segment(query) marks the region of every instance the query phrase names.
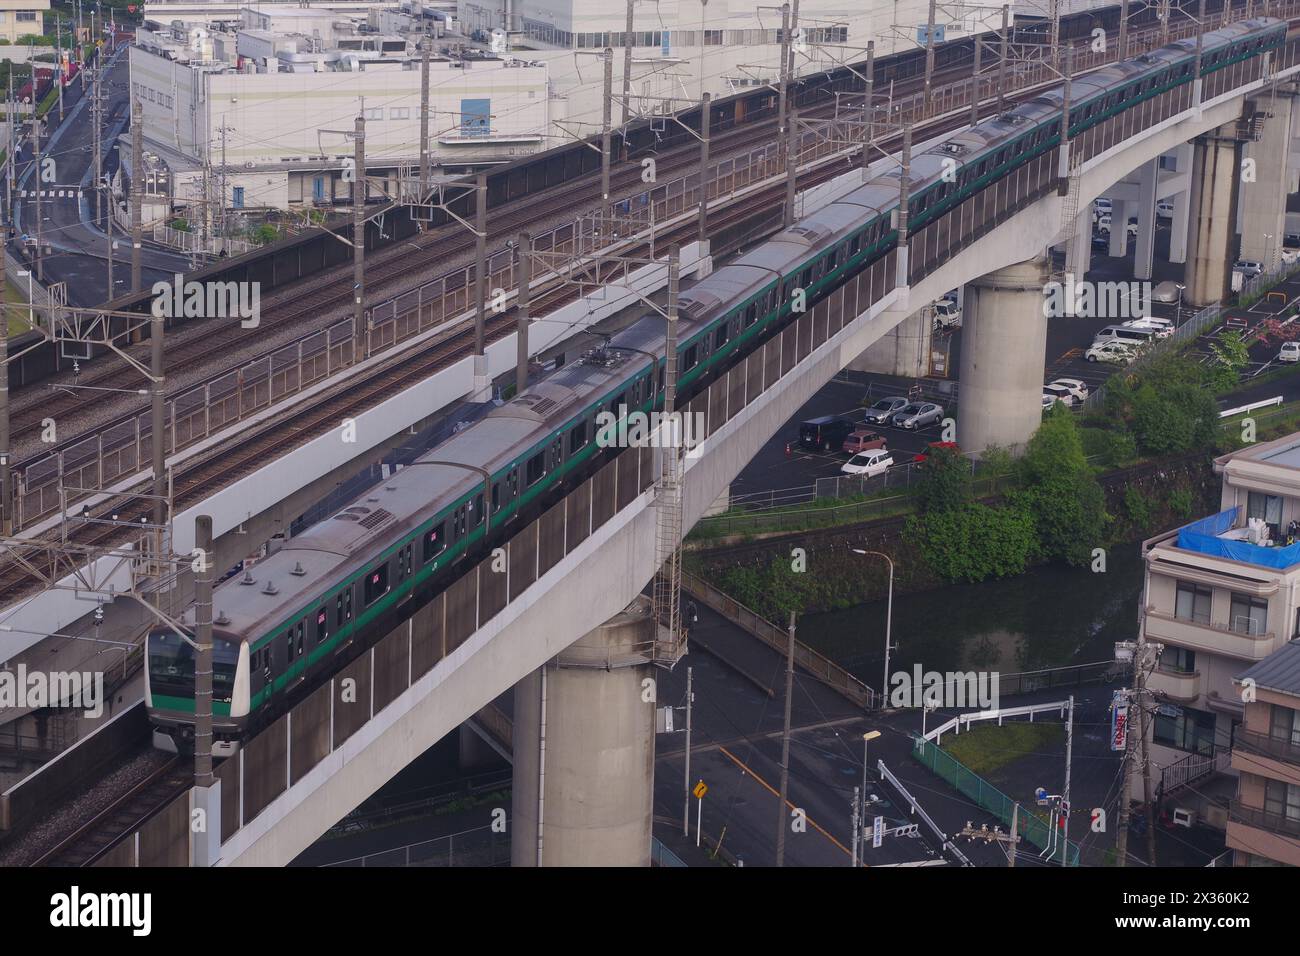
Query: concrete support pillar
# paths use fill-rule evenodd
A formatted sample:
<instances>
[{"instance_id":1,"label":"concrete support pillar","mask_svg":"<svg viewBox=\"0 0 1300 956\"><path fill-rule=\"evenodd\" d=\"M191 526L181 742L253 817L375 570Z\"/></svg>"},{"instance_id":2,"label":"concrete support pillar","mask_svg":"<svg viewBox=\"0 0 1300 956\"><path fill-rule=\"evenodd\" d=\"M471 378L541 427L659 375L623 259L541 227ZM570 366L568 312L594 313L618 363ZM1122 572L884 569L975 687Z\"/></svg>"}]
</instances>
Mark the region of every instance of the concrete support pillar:
<instances>
[{"instance_id":1,"label":"concrete support pillar","mask_svg":"<svg viewBox=\"0 0 1300 956\"><path fill-rule=\"evenodd\" d=\"M513 866L648 866L650 862L655 724L653 699L646 701L642 682L655 672L648 653L656 634L647 599L640 599L515 685L513 744L512 862Z\"/></svg>"},{"instance_id":2,"label":"concrete support pillar","mask_svg":"<svg viewBox=\"0 0 1300 956\"><path fill-rule=\"evenodd\" d=\"M1134 276L1140 280L1148 280L1152 278L1155 255L1154 244L1155 239L1157 186L1159 169L1158 157L1139 168L1139 197L1136 204L1137 226ZM1127 217L1122 226L1127 234Z\"/></svg>"},{"instance_id":3,"label":"concrete support pillar","mask_svg":"<svg viewBox=\"0 0 1300 956\"><path fill-rule=\"evenodd\" d=\"M896 325L857 358L849 364L848 369L912 378L926 376L929 371L929 357L933 323L932 309L928 306L915 313Z\"/></svg>"},{"instance_id":4,"label":"concrete support pillar","mask_svg":"<svg viewBox=\"0 0 1300 956\"><path fill-rule=\"evenodd\" d=\"M1113 257L1124 257L1128 250L1128 234L1126 224L1131 214L1129 201L1115 200L1112 204L1110 238L1108 254Z\"/></svg>"},{"instance_id":5,"label":"concrete support pillar","mask_svg":"<svg viewBox=\"0 0 1300 956\"><path fill-rule=\"evenodd\" d=\"M1081 280L1091 268L1091 256L1092 250L1091 241L1093 225L1091 210L1083 209L1077 217L1074 241L1067 242L1066 257L1066 272L1073 274Z\"/></svg>"},{"instance_id":6,"label":"concrete support pillar","mask_svg":"<svg viewBox=\"0 0 1300 956\"><path fill-rule=\"evenodd\" d=\"M1187 252L1188 224L1188 217L1190 190L1185 190L1170 197L1173 208L1171 223L1169 261L1173 264L1181 264L1186 262Z\"/></svg>"},{"instance_id":7,"label":"concrete support pillar","mask_svg":"<svg viewBox=\"0 0 1300 956\"><path fill-rule=\"evenodd\" d=\"M1236 142L1231 136L1232 127L1224 127L1194 140L1192 175L1188 217L1188 254L1185 284L1187 304L1200 307L1219 302L1227 293L1234 221L1233 213L1240 176Z\"/></svg>"},{"instance_id":8,"label":"concrete support pillar","mask_svg":"<svg viewBox=\"0 0 1300 956\"><path fill-rule=\"evenodd\" d=\"M1254 181L1243 181L1240 188L1241 234L1240 257L1263 262L1267 272L1280 264L1280 254L1285 227L1285 217L1288 188L1288 154L1290 145L1294 94L1279 92L1275 95L1262 95L1255 102L1256 109L1269 115L1262 125L1260 140L1243 145L1244 159L1254 160Z\"/></svg>"},{"instance_id":9,"label":"concrete support pillar","mask_svg":"<svg viewBox=\"0 0 1300 956\"><path fill-rule=\"evenodd\" d=\"M997 270L969 284L963 321L957 440L964 451L980 452L993 444L1019 452L1041 422L1041 403L1047 336L1044 289L1049 279L1049 261L1042 256Z\"/></svg>"}]
</instances>

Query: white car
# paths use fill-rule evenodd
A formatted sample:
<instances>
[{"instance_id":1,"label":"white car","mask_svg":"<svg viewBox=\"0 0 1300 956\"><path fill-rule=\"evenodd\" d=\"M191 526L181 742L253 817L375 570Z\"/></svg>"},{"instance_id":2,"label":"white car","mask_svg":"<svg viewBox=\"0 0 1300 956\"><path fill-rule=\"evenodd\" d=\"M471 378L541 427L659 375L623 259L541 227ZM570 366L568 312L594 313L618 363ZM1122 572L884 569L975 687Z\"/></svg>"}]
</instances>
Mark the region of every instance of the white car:
<instances>
[{"instance_id":1,"label":"white car","mask_svg":"<svg viewBox=\"0 0 1300 956\"><path fill-rule=\"evenodd\" d=\"M1292 363L1300 362L1300 342L1294 341L1283 343L1277 356L1277 361L1281 362Z\"/></svg>"},{"instance_id":2,"label":"white car","mask_svg":"<svg viewBox=\"0 0 1300 956\"><path fill-rule=\"evenodd\" d=\"M856 454L840 468L842 473L853 475L873 476L883 474L893 463L892 455L888 450L880 449L875 449Z\"/></svg>"},{"instance_id":3,"label":"white car","mask_svg":"<svg viewBox=\"0 0 1300 956\"><path fill-rule=\"evenodd\" d=\"M1300 248L1284 247L1281 251L1280 255L1282 263L1290 265L1300 261Z\"/></svg>"},{"instance_id":4,"label":"white car","mask_svg":"<svg viewBox=\"0 0 1300 956\"><path fill-rule=\"evenodd\" d=\"M1081 380L1069 378L1058 378L1051 382L1048 387L1059 387L1067 390L1076 402L1082 402L1087 399L1090 392L1089 386Z\"/></svg>"},{"instance_id":5,"label":"white car","mask_svg":"<svg viewBox=\"0 0 1300 956\"><path fill-rule=\"evenodd\" d=\"M1141 329L1148 329L1154 331L1156 338L1161 339L1174 335L1174 327L1172 322L1168 320L1154 317L1143 318L1125 321L1121 324L1126 327Z\"/></svg>"},{"instance_id":6,"label":"white car","mask_svg":"<svg viewBox=\"0 0 1300 956\"><path fill-rule=\"evenodd\" d=\"M1156 213L1159 218L1172 218L1174 210L1172 202L1165 200L1156 203Z\"/></svg>"},{"instance_id":7,"label":"white car","mask_svg":"<svg viewBox=\"0 0 1300 956\"><path fill-rule=\"evenodd\" d=\"M1085 359L1090 362L1103 361L1124 364L1129 364L1135 357L1135 350L1132 344L1114 340L1094 344L1084 352Z\"/></svg>"},{"instance_id":8,"label":"white car","mask_svg":"<svg viewBox=\"0 0 1300 956\"><path fill-rule=\"evenodd\" d=\"M1243 260L1236 261L1233 266L1234 271L1240 272L1245 278L1250 279L1259 276L1263 271L1263 266L1261 262L1253 260Z\"/></svg>"},{"instance_id":9,"label":"white car","mask_svg":"<svg viewBox=\"0 0 1300 956\"><path fill-rule=\"evenodd\" d=\"M1094 202L1095 209L1099 215L1103 214L1108 215L1112 212L1113 206L1112 201L1108 198L1103 196L1097 198Z\"/></svg>"},{"instance_id":10,"label":"white car","mask_svg":"<svg viewBox=\"0 0 1300 956\"><path fill-rule=\"evenodd\" d=\"M1044 386L1043 395L1043 408L1046 409L1057 402L1060 402L1068 407L1072 407L1077 402L1071 391L1063 386L1053 384Z\"/></svg>"}]
</instances>

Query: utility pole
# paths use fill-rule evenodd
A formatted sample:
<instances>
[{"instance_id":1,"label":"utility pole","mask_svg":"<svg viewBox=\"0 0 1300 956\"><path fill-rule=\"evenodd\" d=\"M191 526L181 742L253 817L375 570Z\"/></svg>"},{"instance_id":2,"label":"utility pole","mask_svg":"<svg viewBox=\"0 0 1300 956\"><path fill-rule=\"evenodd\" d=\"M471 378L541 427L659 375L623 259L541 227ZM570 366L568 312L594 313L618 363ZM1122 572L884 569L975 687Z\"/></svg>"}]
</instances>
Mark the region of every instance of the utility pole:
<instances>
[{"instance_id":1,"label":"utility pole","mask_svg":"<svg viewBox=\"0 0 1300 956\"><path fill-rule=\"evenodd\" d=\"M1073 56L1073 47L1066 49L1064 76L1062 110L1060 124L1060 143L1058 152L1057 195L1064 196L1068 193L1069 185L1071 147L1069 135L1069 123L1071 108L1071 95Z\"/></svg>"},{"instance_id":2,"label":"utility pole","mask_svg":"<svg viewBox=\"0 0 1300 956\"><path fill-rule=\"evenodd\" d=\"M613 49L607 46L604 50L604 95L601 152L602 159L601 176L602 202L608 203L610 198L610 169L612 106L612 65Z\"/></svg>"},{"instance_id":3,"label":"utility pole","mask_svg":"<svg viewBox=\"0 0 1300 956\"><path fill-rule=\"evenodd\" d=\"M428 36L422 40L420 138L420 203L427 202L429 197L431 173L429 143L430 58L430 42Z\"/></svg>"},{"instance_id":4,"label":"utility pole","mask_svg":"<svg viewBox=\"0 0 1300 956\"><path fill-rule=\"evenodd\" d=\"M476 177L475 186L476 205L475 226L475 353L476 359L485 356L486 290L487 268L486 245L487 215L486 174L481 173Z\"/></svg>"},{"instance_id":5,"label":"utility pole","mask_svg":"<svg viewBox=\"0 0 1300 956\"><path fill-rule=\"evenodd\" d=\"M778 142L784 142L787 125L788 69L789 58L788 54L790 39L790 6L788 2L782 5L781 52L780 73L778 91Z\"/></svg>"},{"instance_id":6,"label":"utility pole","mask_svg":"<svg viewBox=\"0 0 1300 956\"><path fill-rule=\"evenodd\" d=\"M532 239L526 231L519 235L517 250L519 261L516 308L517 314L517 336L516 397L526 389L527 383L529 352L528 338L529 324L530 289L532 256Z\"/></svg>"},{"instance_id":7,"label":"utility pole","mask_svg":"<svg viewBox=\"0 0 1300 956\"><path fill-rule=\"evenodd\" d=\"M896 285L910 286L910 276L908 238L908 223L910 183L910 158L912 139L912 124L906 124L903 129L903 140L901 154L900 193L900 203L898 213L897 236L897 268ZM886 693L887 685L881 692Z\"/></svg>"},{"instance_id":8,"label":"utility pole","mask_svg":"<svg viewBox=\"0 0 1300 956\"><path fill-rule=\"evenodd\" d=\"M1017 831L1018 823L1018 802L1013 807L1013 815L1010 833L1005 833L998 827L989 828L987 823L976 829L969 820L963 829L954 835L974 839L982 840L986 843L996 843L1007 847L1009 866L1014 868L1015 863L1016 847L1020 841Z\"/></svg>"},{"instance_id":9,"label":"utility pole","mask_svg":"<svg viewBox=\"0 0 1300 956\"><path fill-rule=\"evenodd\" d=\"M787 96L787 108L797 105L794 100L793 85L797 75L795 64L797 49L795 45L795 36L799 31L799 0L792 0L790 16L790 35L788 39L786 48L788 61L784 66L788 84L791 84Z\"/></svg>"},{"instance_id":10,"label":"utility pole","mask_svg":"<svg viewBox=\"0 0 1300 956\"><path fill-rule=\"evenodd\" d=\"M91 102L93 133L93 156L96 211L96 224L103 221L103 181L101 136L102 126L102 105L100 95L100 63L96 57L92 78L92 98Z\"/></svg>"},{"instance_id":11,"label":"utility pole","mask_svg":"<svg viewBox=\"0 0 1300 956\"><path fill-rule=\"evenodd\" d=\"M1019 802L1013 804L1013 813L1010 834L1008 858L1008 868L1015 868L1017 848L1020 839L1018 833L1018 822Z\"/></svg>"},{"instance_id":12,"label":"utility pole","mask_svg":"<svg viewBox=\"0 0 1300 956\"><path fill-rule=\"evenodd\" d=\"M15 166L14 162L15 142L15 120L16 114L13 93L13 77L12 69L10 73L8 94L6 105L7 133L6 156L6 204L7 222L12 224L14 220L14 184Z\"/></svg>"},{"instance_id":13,"label":"utility pole","mask_svg":"<svg viewBox=\"0 0 1300 956\"><path fill-rule=\"evenodd\" d=\"M135 293L141 291L142 223L142 203L144 187L144 180L142 140L142 103L136 98L132 118L132 161L131 204L130 218L132 247L131 270L131 291Z\"/></svg>"},{"instance_id":14,"label":"utility pole","mask_svg":"<svg viewBox=\"0 0 1300 956\"><path fill-rule=\"evenodd\" d=\"M1120 808L1116 849L1117 855L1116 866L1127 867L1127 847L1131 805L1132 743L1132 710L1134 705L1130 695L1125 696L1128 706L1128 713L1125 719L1125 743L1122 764L1122 791L1120 797ZM1139 659L1135 654L1135 660Z\"/></svg>"},{"instance_id":15,"label":"utility pole","mask_svg":"<svg viewBox=\"0 0 1300 956\"><path fill-rule=\"evenodd\" d=\"M698 238L701 243L707 241L707 220L708 206L710 127L711 123L711 94L705 91L702 98L700 134L701 142L699 198L698 223Z\"/></svg>"},{"instance_id":16,"label":"utility pole","mask_svg":"<svg viewBox=\"0 0 1300 956\"><path fill-rule=\"evenodd\" d=\"M354 143L353 220L352 240L353 244L354 307L353 312L353 364L359 362L364 355L363 337L365 329L365 321L363 305L364 291L365 217L366 170L365 165L365 114L359 113L355 120Z\"/></svg>"},{"instance_id":17,"label":"utility pole","mask_svg":"<svg viewBox=\"0 0 1300 956\"><path fill-rule=\"evenodd\" d=\"M33 68L33 108L32 131L34 142L34 174L36 257L37 279L43 282L42 204L41 200L43 191L41 146L40 137L42 120L35 113L35 72Z\"/></svg>"},{"instance_id":18,"label":"utility pole","mask_svg":"<svg viewBox=\"0 0 1300 956\"><path fill-rule=\"evenodd\" d=\"M1140 659L1142 665L1137 678L1137 705L1139 713L1140 743L1145 804L1147 816L1146 836L1148 865L1153 867L1157 865L1155 840L1156 818L1156 808L1153 798L1151 767L1148 738L1148 703L1146 685L1147 668L1145 649L1154 647L1139 638L1139 649L1143 652Z\"/></svg>"},{"instance_id":19,"label":"utility pole","mask_svg":"<svg viewBox=\"0 0 1300 956\"><path fill-rule=\"evenodd\" d=\"M1068 866L1069 846L1069 825L1071 781L1074 698L1071 694L1068 700L1067 732L1066 749L1065 779L1062 797L1063 803L1062 832L1062 866Z\"/></svg>"},{"instance_id":20,"label":"utility pole","mask_svg":"<svg viewBox=\"0 0 1300 956\"><path fill-rule=\"evenodd\" d=\"M789 616L786 671L783 733L778 815L779 819L776 854L776 867L784 867L785 834L789 824L786 809L788 790L790 733L794 668L794 653L796 626L796 615L792 609Z\"/></svg>"},{"instance_id":21,"label":"utility pole","mask_svg":"<svg viewBox=\"0 0 1300 956\"><path fill-rule=\"evenodd\" d=\"M8 538L13 532L12 511L13 497L11 487L10 445L8 335L9 307L2 307L0 311L0 372L0 531Z\"/></svg>"},{"instance_id":22,"label":"utility pole","mask_svg":"<svg viewBox=\"0 0 1300 956\"><path fill-rule=\"evenodd\" d=\"M683 823L683 836L689 836L689 821L690 801L692 794L690 766L691 750L693 687L692 667L687 667L686 713L685 764L684 782L685 800Z\"/></svg>"},{"instance_id":23,"label":"utility pole","mask_svg":"<svg viewBox=\"0 0 1300 956\"><path fill-rule=\"evenodd\" d=\"M785 166L786 176L786 184L783 223L784 228L789 228L794 222L797 180L798 147L799 143L798 124L798 109L791 109L789 113Z\"/></svg>"},{"instance_id":24,"label":"utility pole","mask_svg":"<svg viewBox=\"0 0 1300 956\"><path fill-rule=\"evenodd\" d=\"M1052 68L1059 69L1060 59L1060 0L1049 0L1050 58Z\"/></svg>"},{"instance_id":25,"label":"utility pole","mask_svg":"<svg viewBox=\"0 0 1300 956\"><path fill-rule=\"evenodd\" d=\"M1118 39L1117 62L1121 62L1127 59L1128 35L1129 0L1121 0L1121 9L1119 25Z\"/></svg>"},{"instance_id":26,"label":"utility pole","mask_svg":"<svg viewBox=\"0 0 1300 956\"><path fill-rule=\"evenodd\" d=\"M855 784L853 796L851 814L852 838L852 860L851 865L854 869L858 868L861 827L859 816L859 811L861 796L861 788Z\"/></svg>"},{"instance_id":27,"label":"utility pole","mask_svg":"<svg viewBox=\"0 0 1300 956\"><path fill-rule=\"evenodd\" d=\"M200 514L195 521L195 546L201 553L200 566L195 578L195 724L195 786L199 788L211 787L213 783L212 768L212 669L213 665L212 604L214 565L212 517Z\"/></svg>"},{"instance_id":28,"label":"utility pole","mask_svg":"<svg viewBox=\"0 0 1300 956\"><path fill-rule=\"evenodd\" d=\"M981 56L982 44L978 32L974 40L974 62L973 67L970 112L970 125L975 126L979 121L981 62Z\"/></svg>"},{"instance_id":29,"label":"utility pole","mask_svg":"<svg viewBox=\"0 0 1300 956\"><path fill-rule=\"evenodd\" d=\"M865 72L865 84L863 110L864 114L863 147L861 157L861 164L865 182L866 174L871 162L871 149L874 139L874 40L867 43L867 58Z\"/></svg>"},{"instance_id":30,"label":"utility pole","mask_svg":"<svg viewBox=\"0 0 1300 956\"><path fill-rule=\"evenodd\" d=\"M929 0L928 9L924 84L923 91L927 102L931 93L935 56L935 38L936 0Z\"/></svg>"},{"instance_id":31,"label":"utility pole","mask_svg":"<svg viewBox=\"0 0 1300 956\"><path fill-rule=\"evenodd\" d=\"M1002 16L1000 34L1000 55L998 69L998 91L997 110L1000 115L1004 111L1005 103L1006 71L1009 54L1009 5L1004 4L1002 8Z\"/></svg>"},{"instance_id":32,"label":"utility pole","mask_svg":"<svg viewBox=\"0 0 1300 956\"><path fill-rule=\"evenodd\" d=\"M626 22L624 36L622 96L623 100L622 105L621 122L625 127L628 122L629 116L631 75L634 41L634 5L637 0L626 0ZM701 47L703 47L703 36L701 36Z\"/></svg>"},{"instance_id":33,"label":"utility pole","mask_svg":"<svg viewBox=\"0 0 1300 956\"><path fill-rule=\"evenodd\" d=\"M165 505L167 488L165 469L165 432L164 419L165 381L164 368L165 318L160 314L153 314L151 318L151 443L153 478L153 522L156 527L159 544L159 560L163 557L162 538L162 529L166 520L166 509Z\"/></svg>"},{"instance_id":34,"label":"utility pole","mask_svg":"<svg viewBox=\"0 0 1300 956\"><path fill-rule=\"evenodd\" d=\"M64 77L61 33L62 19L56 12L56 77L58 85L58 98L59 120L61 125L64 120L64 97L63 93Z\"/></svg>"}]
</instances>

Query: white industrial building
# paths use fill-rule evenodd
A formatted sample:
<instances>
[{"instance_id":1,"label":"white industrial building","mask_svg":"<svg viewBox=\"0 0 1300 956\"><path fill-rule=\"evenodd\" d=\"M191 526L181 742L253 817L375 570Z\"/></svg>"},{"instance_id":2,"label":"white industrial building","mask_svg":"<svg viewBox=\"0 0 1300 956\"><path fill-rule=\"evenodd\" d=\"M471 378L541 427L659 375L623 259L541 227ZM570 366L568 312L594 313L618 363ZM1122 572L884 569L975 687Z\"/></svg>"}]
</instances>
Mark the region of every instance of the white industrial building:
<instances>
[{"instance_id":1,"label":"white industrial building","mask_svg":"<svg viewBox=\"0 0 1300 956\"><path fill-rule=\"evenodd\" d=\"M420 42L432 46L430 148L435 166L448 171L508 161L599 131L604 105L603 49L613 48L614 123L621 123L626 3L616 0L499 0L379 3L357 0L315 2L213 3L149 3L131 55L133 93L141 104L146 150L170 175L172 195L242 209L285 209L350 201L350 184L342 175L355 117L365 111L367 167L388 173L394 193L399 173L419 166ZM633 0L633 48L627 114L631 117L680 109L709 92L718 97L778 81L780 50L780 8L732 0ZM848 0L802 0L794 42L796 70L803 75L862 60L869 40L880 57L923 45L929 0L904 0L866 5ZM937 43L1000 26L1000 7L944 5L935 24Z\"/></svg>"},{"instance_id":2,"label":"white industrial building","mask_svg":"<svg viewBox=\"0 0 1300 956\"><path fill-rule=\"evenodd\" d=\"M630 82L631 116L672 109L700 99L705 90L717 97L776 82L779 76L781 12L778 0L632 0L634 48ZM459 16L465 33L507 31L512 46L548 63L554 95L563 102L551 117L571 134L590 135L602 122L604 86L602 62L594 55L608 46L614 50L613 83L616 97L622 96L627 0L459 0ZM864 59L867 43L873 40L877 57L923 46L929 8L928 0L800 0L795 60L797 73L811 73ZM939 4L936 15L936 43L999 28L1002 14L998 5ZM622 119L622 102L614 110L615 123Z\"/></svg>"},{"instance_id":3,"label":"white industrial building","mask_svg":"<svg viewBox=\"0 0 1300 956\"><path fill-rule=\"evenodd\" d=\"M190 27L166 31L141 30L130 55L133 99L140 104L145 150L169 169L173 194L179 201L223 198L226 209L282 209L351 201L351 182L342 175L353 154L352 133L357 115L365 116L365 152L370 178L387 177L389 194L395 194L399 173L419 168L422 53L405 36L356 32L332 15L319 18L303 9L284 17L304 32L274 32L260 24L235 31ZM464 56L430 56L430 150L436 167L458 170L487 162L504 162L543 148L549 108L547 69L518 57L497 58L471 50Z\"/></svg>"}]
</instances>

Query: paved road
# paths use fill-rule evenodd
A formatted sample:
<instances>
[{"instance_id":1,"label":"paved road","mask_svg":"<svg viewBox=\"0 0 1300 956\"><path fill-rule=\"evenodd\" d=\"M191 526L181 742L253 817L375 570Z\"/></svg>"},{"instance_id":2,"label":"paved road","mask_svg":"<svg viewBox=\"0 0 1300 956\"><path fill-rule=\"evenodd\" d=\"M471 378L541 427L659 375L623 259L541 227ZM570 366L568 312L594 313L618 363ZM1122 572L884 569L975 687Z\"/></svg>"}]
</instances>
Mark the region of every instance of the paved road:
<instances>
[{"instance_id":1,"label":"paved road","mask_svg":"<svg viewBox=\"0 0 1300 956\"><path fill-rule=\"evenodd\" d=\"M94 160L89 83L83 95L79 79L65 89L65 122L49 135L41 155L54 158L55 182L41 183L42 243L54 251L43 262L45 282L65 281L70 302L82 306L97 305L108 299L107 260L110 246L106 235L94 221L95 205L92 184ZM105 128L101 140L105 154L104 171L107 176L118 166L112 147L116 138L129 125L128 60L124 47L109 63L100 84L105 97ZM36 175L29 146L19 153L15 218L17 232L34 236ZM145 286L190 269L190 259L148 245L143 250L142 282ZM118 296L130 291L130 238L115 235L114 291ZM50 115L51 123L57 123L57 107ZM22 259L24 255L14 242L11 246Z\"/></svg>"}]
</instances>

